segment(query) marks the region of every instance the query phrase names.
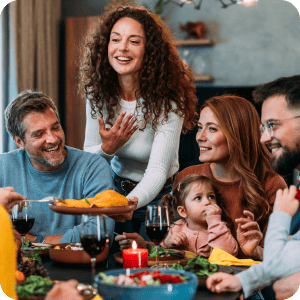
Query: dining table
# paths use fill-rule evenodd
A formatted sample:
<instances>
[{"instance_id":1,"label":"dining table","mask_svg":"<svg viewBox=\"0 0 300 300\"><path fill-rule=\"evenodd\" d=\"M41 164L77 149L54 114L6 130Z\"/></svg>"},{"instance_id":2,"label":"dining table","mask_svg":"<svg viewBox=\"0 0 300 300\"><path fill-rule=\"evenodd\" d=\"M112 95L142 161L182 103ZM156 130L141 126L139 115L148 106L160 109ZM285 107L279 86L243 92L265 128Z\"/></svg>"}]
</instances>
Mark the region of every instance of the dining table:
<instances>
[{"instance_id":1,"label":"dining table","mask_svg":"<svg viewBox=\"0 0 300 300\"><path fill-rule=\"evenodd\" d=\"M42 263L43 267L48 271L49 277L53 280L66 281L72 279L76 279L80 283L87 284L91 284L91 266L89 265L60 263L52 261L49 257L45 257L47 258L43 258ZM242 299L242 292L225 292L217 294L211 292L204 286L198 286L196 293L193 299L194 300L237 300ZM121 269L123 268L122 264L116 261L113 254L109 252L108 258L104 261L96 264L96 273L103 272L114 269ZM242 270L235 267L232 267L235 273L239 272Z\"/></svg>"}]
</instances>

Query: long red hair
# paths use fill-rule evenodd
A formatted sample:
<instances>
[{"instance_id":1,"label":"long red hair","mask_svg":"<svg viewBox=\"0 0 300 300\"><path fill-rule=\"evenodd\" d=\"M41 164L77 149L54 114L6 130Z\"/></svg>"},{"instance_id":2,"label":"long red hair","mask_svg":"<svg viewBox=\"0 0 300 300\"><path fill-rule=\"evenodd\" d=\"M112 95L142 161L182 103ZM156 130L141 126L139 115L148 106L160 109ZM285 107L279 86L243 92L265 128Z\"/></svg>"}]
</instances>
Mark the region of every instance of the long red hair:
<instances>
[{"instance_id":1,"label":"long red hair","mask_svg":"<svg viewBox=\"0 0 300 300\"><path fill-rule=\"evenodd\" d=\"M259 127L261 123L260 118L253 104L244 98L237 96L228 94L228 95L217 96L209 99L200 107L200 113L206 106L212 110L219 122L221 128L227 140L229 151L229 163L240 177L240 183L241 187L244 192L244 197L242 203L243 209L248 210L255 214L255 219L261 225L267 222L270 212L270 208L264 187L269 176L275 174L270 165L270 161L271 155L266 146L259 142L261 135Z\"/></svg>"}]
</instances>

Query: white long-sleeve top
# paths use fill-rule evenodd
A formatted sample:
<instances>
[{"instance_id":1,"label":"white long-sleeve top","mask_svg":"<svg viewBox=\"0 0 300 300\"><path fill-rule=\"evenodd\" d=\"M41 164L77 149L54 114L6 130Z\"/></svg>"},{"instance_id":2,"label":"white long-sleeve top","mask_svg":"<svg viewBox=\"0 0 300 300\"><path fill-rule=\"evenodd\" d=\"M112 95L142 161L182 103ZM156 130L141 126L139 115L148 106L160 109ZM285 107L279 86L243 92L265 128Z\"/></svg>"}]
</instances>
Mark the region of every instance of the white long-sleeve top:
<instances>
[{"instance_id":1,"label":"white long-sleeve top","mask_svg":"<svg viewBox=\"0 0 300 300\"><path fill-rule=\"evenodd\" d=\"M86 126L84 148L85 151L99 154L106 158L111 165L113 171L119 176L139 183L130 193L127 197L134 196L138 198L138 208L148 204L156 197L164 185L166 180L177 172L179 168L178 155L180 135L182 129L183 119L171 111L168 115L168 121L158 125L156 131L153 130L151 125L147 124L146 128L142 131L138 130L133 134L129 141L115 152L112 156L103 152L101 148L102 142L99 132L99 124L98 119L91 118L91 108L88 101L86 108ZM136 123L140 128L144 128L143 114L140 107L135 112L137 101L126 101L121 99L117 108L115 117L112 123L114 124L117 118L122 111L126 111L126 116L130 113L134 113L137 120ZM107 115L106 108L103 111L103 119L105 120ZM112 128L107 123L105 128ZM145 100L140 99L141 102Z\"/></svg>"}]
</instances>

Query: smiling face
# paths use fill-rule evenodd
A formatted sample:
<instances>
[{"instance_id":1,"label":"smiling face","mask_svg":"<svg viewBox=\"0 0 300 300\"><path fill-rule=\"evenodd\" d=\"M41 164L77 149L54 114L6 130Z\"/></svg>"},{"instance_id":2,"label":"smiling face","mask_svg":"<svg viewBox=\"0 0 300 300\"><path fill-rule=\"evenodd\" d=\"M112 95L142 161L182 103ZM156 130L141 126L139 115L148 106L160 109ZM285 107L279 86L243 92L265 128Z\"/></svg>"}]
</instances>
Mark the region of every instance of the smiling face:
<instances>
[{"instance_id":1,"label":"smiling face","mask_svg":"<svg viewBox=\"0 0 300 300\"><path fill-rule=\"evenodd\" d=\"M225 136L221 129L220 125L213 112L209 107L204 107L200 114L200 117L198 123L198 131L196 136L196 140L200 149L200 155L199 160L202 162L206 162L224 164L228 163L229 157L229 153L228 144Z\"/></svg>"},{"instance_id":2,"label":"smiling face","mask_svg":"<svg viewBox=\"0 0 300 300\"><path fill-rule=\"evenodd\" d=\"M210 183L206 182L195 182L191 184L190 189L185 201L185 207L181 206L177 207L178 212L181 217L185 218L188 224L188 227L193 230L198 229L203 229L207 228L206 215L206 210L209 205L217 203L215 193Z\"/></svg>"},{"instance_id":3,"label":"smiling face","mask_svg":"<svg viewBox=\"0 0 300 300\"><path fill-rule=\"evenodd\" d=\"M110 64L114 70L118 73L119 79L121 75L122 76L132 76L138 78L138 74L141 68L145 50L146 38L143 27L140 23L131 18L125 17L116 22L111 31L110 40L108 46L108 57Z\"/></svg>"},{"instance_id":4,"label":"smiling face","mask_svg":"<svg viewBox=\"0 0 300 300\"><path fill-rule=\"evenodd\" d=\"M265 129L261 137L261 142L265 144L269 148L272 153L271 164L272 168L279 174L284 175L292 173L292 170L300 165L300 118L291 119L273 127L273 137L271 137ZM263 102L262 109L261 120L264 125L266 121L279 120L288 119L300 115L300 109L290 109L287 107L287 103L284 95L274 95Z\"/></svg>"},{"instance_id":5,"label":"smiling face","mask_svg":"<svg viewBox=\"0 0 300 300\"><path fill-rule=\"evenodd\" d=\"M25 137L23 142L19 137L14 137L15 141L20 148L28 153L32 165L38 170L43 171L47 171L56 169L63 164L66 156L65 143L65 137L61 126L53 110L49 107L44 113L34 112L27 114L23 119L23 124L25 128Z\"/></svg>"}]
</instances>

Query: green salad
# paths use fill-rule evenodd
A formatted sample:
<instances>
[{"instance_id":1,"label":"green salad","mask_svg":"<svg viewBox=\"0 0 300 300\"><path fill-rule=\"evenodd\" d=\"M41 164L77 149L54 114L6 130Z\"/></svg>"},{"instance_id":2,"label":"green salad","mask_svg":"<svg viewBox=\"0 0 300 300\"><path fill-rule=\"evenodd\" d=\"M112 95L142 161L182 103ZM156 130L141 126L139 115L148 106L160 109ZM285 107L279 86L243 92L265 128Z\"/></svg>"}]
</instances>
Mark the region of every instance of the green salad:
<instances>
[{"instance_id":1,"label":"green salad","mask_svg":"<svg viewBox=\"0 0 300 300\"><path fill-rule=\"evenodd\" d=\"M158 251L158 255L172 255L174 252L174 250L165 250L163 247L159 247ZM156 246L152 246L149 252L148 256L151 257L156 257L157 253L157 251Z\"/></svg>"},{"instance_id":2,"label":"green salad","mask_svg":"<svg viewBox=\"0 0 300 300\"><path fill-rule=\"evenodd\" d=\"M209 263L207 258L201 256L197 256L188 260L186 266L182 266L181 264L175 263L169 268L174 269L179 269L189 271L196 274L197 275L202 276L200 275L205 275L209 276L215 273L216 273L218 268L216 264L211 264Z\"/></svg>"},{"instance_id":3,"label":"green salad","mask_svg":"<svg viewBox=\"0 0 300 300\"><path fill-rule=\"evenodd\" d=\"M53 285L53 284L50 280L50 278L44 278L38 275L30 275L21 285L17 286L17 293L19 298L22 297L30 297L37 293L46 293L45 288Z\"/></svg>"},{"instance_id":4,"label":"green salad","mask_svg":"<svg viewBox=\"0 0 300 300\"><path fill-rule=\"evenodd\" d=\"M41 264L42 262L40 255L42 253L38 251L42 251L46 249L49 249L49 246L45 247L32 247L32 243L29 241L25 241L24 243L24 247L32 248L32 250L37 250L36 252L24 251L23 252L24 255L32 260L34 260L38 263Z\"/></svg>"},{"instance_id":5,"label":"green salad","mask_svg":"<svg viewBox=\"0 0 300 300\"><path fill-rule=\"evenodd\" d=\"M45 250L50 248L50 246L40 247L33 247L31 242L29 241L24 241L24 247L32 248L34 250Z\"/></svg>"}]
</instances>

